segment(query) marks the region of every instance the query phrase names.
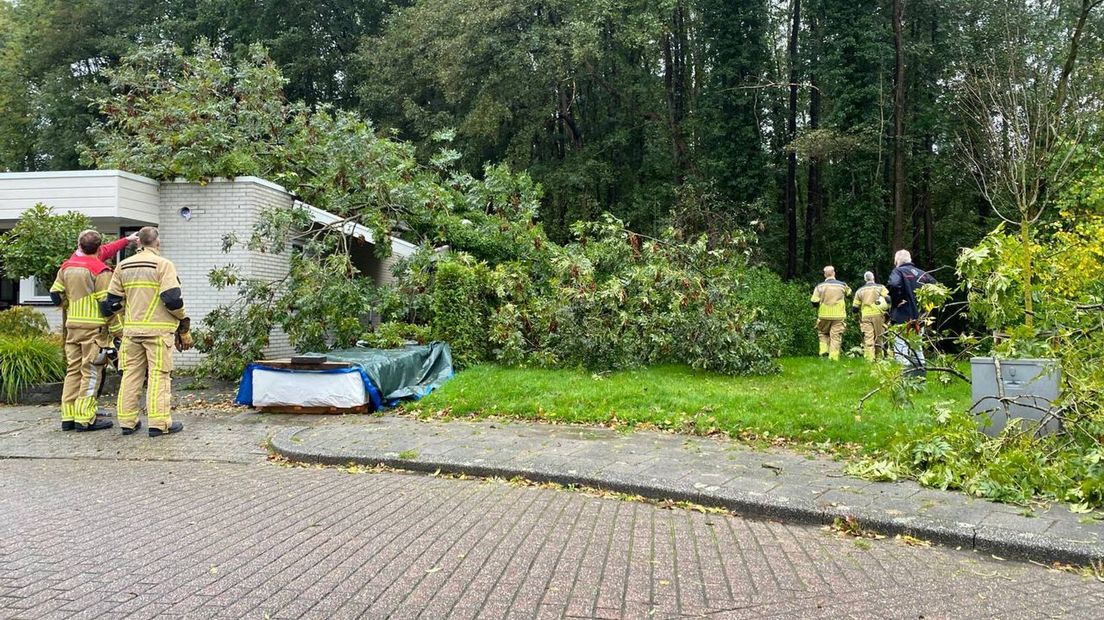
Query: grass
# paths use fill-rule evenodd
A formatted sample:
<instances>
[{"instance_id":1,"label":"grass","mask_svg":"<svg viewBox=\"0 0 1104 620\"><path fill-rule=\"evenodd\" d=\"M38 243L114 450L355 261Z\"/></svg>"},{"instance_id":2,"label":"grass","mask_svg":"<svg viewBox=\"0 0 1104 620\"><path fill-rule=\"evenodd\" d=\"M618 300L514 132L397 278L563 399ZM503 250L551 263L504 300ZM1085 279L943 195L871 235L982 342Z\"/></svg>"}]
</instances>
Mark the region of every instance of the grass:
<instances>
[{"instance_id":1,"label":"grass","mask_svg":"<svg viewBox=\"0 0 1104 620\"><path fill-rule=\"evenodd\" d=\"M911 406L895 409L888 395L878 394L867 401L861 412L855 409L860 399L876 385L864 360L844 360L834 363L815 358L789 358L781 360L783 370L780 375L761 377L729 377L677 366L662 366L597 376L583 371L509 368L484 365L460 372L440 390L405 408L420 415L466 416L498 416L565 423L609 424L630 427L646 426L704 435L721 432L752 439L784 438L805 443L843 443L860 445L868 449L885 447L894 434L916 432L935 421L931 405L952 400L954 407L969 408L969 386L960 380L944 386L933 376Z\"/></svg>"}]
</instances>

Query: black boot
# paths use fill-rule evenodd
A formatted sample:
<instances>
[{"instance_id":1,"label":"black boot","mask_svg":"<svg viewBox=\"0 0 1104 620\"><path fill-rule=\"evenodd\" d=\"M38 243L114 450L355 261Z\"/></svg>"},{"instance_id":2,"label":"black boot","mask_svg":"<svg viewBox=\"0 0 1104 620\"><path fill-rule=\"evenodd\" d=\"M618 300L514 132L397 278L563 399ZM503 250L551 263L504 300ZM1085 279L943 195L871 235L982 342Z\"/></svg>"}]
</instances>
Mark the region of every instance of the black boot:
<instances>
[{"instance_id":1,"label":"black boot","mask_svg":"<svg viewBox=\"0 0 1104 620\"><path fill-rule=\"evenodd\" d=\"M74 421L70 420L62 421L61 431L73 431L75 427Z\"/></svg>"},{"instance_id":2,"label":"black boot","mask_svg":"<svg viewBox=\"0 0 1104 620\"><path fill-rule=\"evenodd\" d=\"M114 425L112 421L99 419L97 418L90 424L75 423L74 431L81 432L103 430L111 428Z\"/></svg>"},{"instance_id":3,"label":"black boot","mask_svg":"<svg viewBox=\"0 0 1104 620\"><path fill-rule=\"evenodd\" d=\"M183 430L183 424L180 422L173 422L167 430L163 430L151 427L148 431L149 437L156 437L167 434L177 433Z\"/></svg>"},{"instance_id":4,"label":"black boot","mask_svg":"<svg viewBox=\"0 0 1104 620\"><path fill-rule=\"evenodd\" d=\"M142 425L140 420L136 422L135 427L131 428L121 427L121 435L127 436L132 434L141 429Z\"/></svg>"}]
</instances>

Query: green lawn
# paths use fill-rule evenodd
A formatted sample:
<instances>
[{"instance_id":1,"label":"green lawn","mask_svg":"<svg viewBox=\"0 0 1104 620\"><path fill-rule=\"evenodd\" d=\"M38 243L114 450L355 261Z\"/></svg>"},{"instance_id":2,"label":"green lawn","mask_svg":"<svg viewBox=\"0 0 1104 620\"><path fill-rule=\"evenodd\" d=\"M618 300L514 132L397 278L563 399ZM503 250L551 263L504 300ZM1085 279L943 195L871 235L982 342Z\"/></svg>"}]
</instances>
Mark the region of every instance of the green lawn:
<instances>
[{"instance_id":1,"label":"green lawn","mask_svg":"<svg viewBox=\"0 0 1104 620\"><path fill-rule=\"evenodd\" d=\"M959 407L969 407L969 385L957 380L945 387L932 375L925 390L905 409L895 409L887 395L879 394L867 401L861 413L855 409L860 399L876 385L864 360L845 360L835 363L815 358L789 358L781 360L783 373L768 377L727 377L675 365L614 373L603 378L583 371L528 369L483 366L462 371L439 390L405 409L422 415L471 416L499 416L560 422L611 424L629 426L647 425L693 433L723 432L762 439L780 436L802 442L859 444L867 448L883 447L896 431L913 432L932 422L931 404L951 400Z\"/></svg>"}]
</instances>

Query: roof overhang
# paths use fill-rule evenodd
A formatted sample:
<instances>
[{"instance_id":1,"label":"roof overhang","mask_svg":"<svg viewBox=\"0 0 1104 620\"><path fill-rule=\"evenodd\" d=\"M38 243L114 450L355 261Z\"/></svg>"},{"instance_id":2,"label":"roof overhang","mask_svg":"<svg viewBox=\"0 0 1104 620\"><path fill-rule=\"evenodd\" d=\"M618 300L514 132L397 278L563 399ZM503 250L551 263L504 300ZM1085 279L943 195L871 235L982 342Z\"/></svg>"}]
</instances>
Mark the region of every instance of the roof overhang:
<instances>
[{"instance_id":1,"label":"roof overhang","mask_svg":"<svg viewBox=\"0 0 1104 620\"><path fill-rule=\"evenodd\" d=\"M60 171L0 173L0 221L17 221L23 212L37 203L44 203L59 213L80 212L97 221L115 221L139 224L159 224L159 183L152 179L118 170L83 170L79 171Z\"/></svg>"},{"instance_id":2,"label":"roof overhang","mask_svg":"<svg viewBox=\"0 0 1104 620\"><path fill-rule=\"evenodd\" d=\"M366 242L376 244L373 232L369 228L348 219L298 201L297 206L306 210L314 222L325 226L338 228L347 236L360 239ZM392 236L390 238L392 253L401 257L407 257L411 255L418 249L416 245L396 237Z\"/></svg>"}]
</instances>

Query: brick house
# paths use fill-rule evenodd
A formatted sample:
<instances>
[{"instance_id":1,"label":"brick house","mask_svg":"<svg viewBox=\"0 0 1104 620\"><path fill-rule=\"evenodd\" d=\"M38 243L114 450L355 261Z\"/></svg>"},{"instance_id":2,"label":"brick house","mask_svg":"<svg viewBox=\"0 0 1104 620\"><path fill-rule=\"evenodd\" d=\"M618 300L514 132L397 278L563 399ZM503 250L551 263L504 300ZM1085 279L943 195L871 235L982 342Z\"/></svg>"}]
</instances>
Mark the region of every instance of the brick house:
<instances>
[{"instance_id":1,"label":"brick house","mask_svg":"<svg viewBox=\"0 0 1104 620\"><path fill-rule=\"evenodd\" d=\"M239 177L232 180L216 180L204 185L187 182L160 182L118 170L15 173L0 173L0 232L12 228L24 210L41 201L59 213L78 211L87 215L99 231L109 235L127 235L145 225L158 225L164 255L176 263L190 317L198 324L211 309L236 299L235 289L219 291L208 285L208 272L214 267L235 264L244 278L278 279L288 272L288 255L261 254L239 245L226 254L222 250L222 235L233 232L241 241L249 238L259 215L268 208L302 206L320 226L340 222L340 217L296 201L295 197L279 185L257 177ZM384 285L393 279L391 271L395 262L414 253L416 246L397 238L390 238L392 256L382 261L373 255L374 234L363 226L347 222L343 231L363 243L354 246L354 259L362 272ZM60 326L60 310L49 304L48 283L2 279L0 283L0 308L18 304L37 306L46 316L52 328ZM292 352L285 335L273 333L267 356L286 356ZM186 367L194 364L201 354L190 352L177 357L177 366Z\"/></svg>"}]
</instances>

